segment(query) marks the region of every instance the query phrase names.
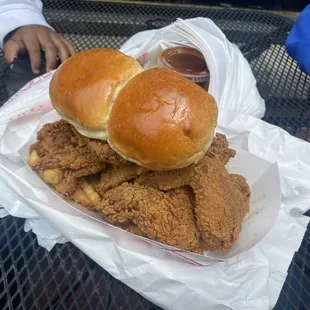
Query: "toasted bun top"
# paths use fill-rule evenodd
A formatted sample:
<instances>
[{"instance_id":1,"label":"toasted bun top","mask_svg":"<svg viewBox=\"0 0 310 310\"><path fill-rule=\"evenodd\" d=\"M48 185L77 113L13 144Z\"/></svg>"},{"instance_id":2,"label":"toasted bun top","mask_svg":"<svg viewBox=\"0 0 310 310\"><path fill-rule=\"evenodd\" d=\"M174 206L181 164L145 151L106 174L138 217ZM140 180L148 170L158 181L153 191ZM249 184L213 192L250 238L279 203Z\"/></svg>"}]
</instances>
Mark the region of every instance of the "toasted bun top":
<instances>
[{"instance_id":1,"label":"toasted bun top","mask_svg":"<svg viewBox=\"0 0 310 310\"><path fill-rule=\"evenodd\" d=\"M143 70L138 61L116 50L102 48L98 48L79 53L71 57L58 68L54 74L50 84L50 96L52 104L59 114L75 126L80 133L91 138L106 139L106 124L108 117L109 106L116 97L119 91L130 79Z\"/></svg>"},{"instance_id":2,"label":"toasted bun top","mask_svg":"<svg viewBox=\"0 0 310 310\"><path fill-rule=\"evenodd\" d=\"M157 69L146 70L135 76L121 89L112 106L107 127L108 133L108 141L113 149L126 159L153 170L170 170L185 167L192 163L199 161L212 143L217 122L218 110L214 98L199 86L176 73L166 69Z\"/></svg>"}]
</instances>

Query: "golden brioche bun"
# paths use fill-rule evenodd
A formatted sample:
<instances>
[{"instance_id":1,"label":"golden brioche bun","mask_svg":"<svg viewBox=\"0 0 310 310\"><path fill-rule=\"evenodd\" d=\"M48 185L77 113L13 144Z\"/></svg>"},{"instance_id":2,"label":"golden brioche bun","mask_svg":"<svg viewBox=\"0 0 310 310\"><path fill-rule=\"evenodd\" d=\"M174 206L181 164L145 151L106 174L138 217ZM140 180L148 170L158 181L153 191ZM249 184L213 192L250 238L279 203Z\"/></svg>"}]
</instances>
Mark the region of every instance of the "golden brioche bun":
<instances>
[{"instance_id":1,"label":"golden brioche bun","mask_svg":"<svg viewBox=\"0 0 310 310\"><path fill-rule=\"evenodd\" d=\"M98 139L106 139L106 126L108 118L109 108L123 86L132 78L137 74L143 71L143 69L137 60L122 53L116 50L102 48L98 48L79 53L71 57L58 68L54 74L50 84L50 96L52 104L56 110L61 116L72 124L82 135Z\"/></svg>"},{"instance_id":2,"label":"golden brioche bun","mask_svg":"<svg viewBox=\"0 0 310 310\"><path fill-rule=\"evenodd\" d=\"M107 126L108 140L111 147L126 160L131 161L153 170L169 170L182 168L200 160L211 144L214 136L214 132L217 125L218 109L214 98L199 86L176 73L169 70L156 68L145 71L132 78L119 92L112 105Z\"/></svg>"}]
</instances>

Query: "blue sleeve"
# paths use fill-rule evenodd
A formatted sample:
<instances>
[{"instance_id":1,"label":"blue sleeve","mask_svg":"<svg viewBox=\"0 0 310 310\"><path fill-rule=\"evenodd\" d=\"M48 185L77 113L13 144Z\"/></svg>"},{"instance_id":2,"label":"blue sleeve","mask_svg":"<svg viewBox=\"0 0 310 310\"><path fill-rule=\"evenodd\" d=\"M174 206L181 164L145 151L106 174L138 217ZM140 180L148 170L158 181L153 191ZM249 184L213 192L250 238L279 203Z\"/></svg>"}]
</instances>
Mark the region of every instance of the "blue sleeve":
<instances>
[{"instance_id":1,"label":"blue sleeve","mask_svg":"<svg viewBox=\"0 0 310 310\"><path fill-rule=\"evenodd\" d=\"M310 76L310 5L308 5L301 13L297 20L293 26L286 41L286 49L288 53L292 58L296 60L301 70L305 72Z\"/></svg>"}]
</instances>

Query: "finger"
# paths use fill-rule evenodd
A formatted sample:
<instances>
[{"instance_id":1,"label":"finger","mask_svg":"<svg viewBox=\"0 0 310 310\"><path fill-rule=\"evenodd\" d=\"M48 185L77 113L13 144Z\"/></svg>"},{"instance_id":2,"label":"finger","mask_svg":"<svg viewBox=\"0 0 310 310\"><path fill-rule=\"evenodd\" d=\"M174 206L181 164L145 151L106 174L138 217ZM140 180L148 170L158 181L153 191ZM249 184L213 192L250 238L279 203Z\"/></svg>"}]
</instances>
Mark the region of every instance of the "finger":
<instances>
[{"instance_id":1,"label":"finger","mask_svg":"<svg viewBox=\"0 0 310 310\"><path fill-rule=\"evenodd\" d=\"M40 72L41 53L41 49L39 39L34 33L30 32L24 38L22 42L27 50L29 55L31 64L32 70L34 74L39 74Z\"/></svg>"},{"instance_id":2,"label":"finger","mask_svg":"<svg viewBox=\"0 0 310 310\"><path fill-rule=\"evenodd\" d=\"M73 48L73 44L72 46L69 41L67 41L64 37L60 36L61 39L63 43L65 43L69 51L69 53L71 56L77 53L76 52L76 51L74 47Z\"/></svg>"},{"instance_id":3,"label":"finger","mask_svg":"<svg viewBox=\"0 0 310 310\"><path fill-rule=\"evenodd\" d=\"M19 48L18 56L21 55L23 55L27 53L27 50L23 42L21 40L20 42L16 41L19 45L20 49Z\"/></svg>"},{"instance_id":4,"label":"finger","mask_svg":"<svg viewBox=\"0 0 310 310\"><path fill-rule=\"evenodd\" d=\"M54 35L52 39L57 48L58 54L61 60L61 62L63 62L70 57L69 51L67 45L56 35L55 37Z\"/></svg>"},{"instance_id":5,"label":"finger","mask_svg":"<svg viewBox=\"0 0 310 310\"><path fill-rule=\"evenodd\" d=\"M20 45L15 41L13 40L8 40L4 46L4 57L6 62L11 63L14 61L14 58L17 58L18 54L21 49Z\"/></svg>"},{"instance_id":6,"label":"finger","mask_svg":"<svg viewBox=\"0 0 310 310\"><path fill-rule=\"evenodd\" d=\"M49 37L44 38L44 40L45 41L41 42L43 48L45 52L46 64L46 71L48 72L55 69L57 65L57 47L51 37L47 36Z\"/></svg>"}]
</instances>

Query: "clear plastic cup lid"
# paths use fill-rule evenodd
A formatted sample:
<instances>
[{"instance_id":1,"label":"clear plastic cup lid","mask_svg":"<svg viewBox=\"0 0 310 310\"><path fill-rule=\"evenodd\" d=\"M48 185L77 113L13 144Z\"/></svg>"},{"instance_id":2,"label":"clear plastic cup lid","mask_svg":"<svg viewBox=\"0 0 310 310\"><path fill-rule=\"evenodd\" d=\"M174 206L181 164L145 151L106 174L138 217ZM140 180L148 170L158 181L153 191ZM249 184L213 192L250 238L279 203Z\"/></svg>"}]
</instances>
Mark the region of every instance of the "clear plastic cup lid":
<instances>
[{"instance_id":1,"label":"clear plastic cup lid","mask_svg":"<svg viewBox=\"0 0 310 310\"><path fill-rule=\"evenodd\" d=\"M160 57L160 61L163 67L174 71L195 82L203 82L209 80L209 71L206 64L204 57L199 51L193 48L180 46L178 47L169 48L163 51Z\"/></svg>"}]
</instances>

